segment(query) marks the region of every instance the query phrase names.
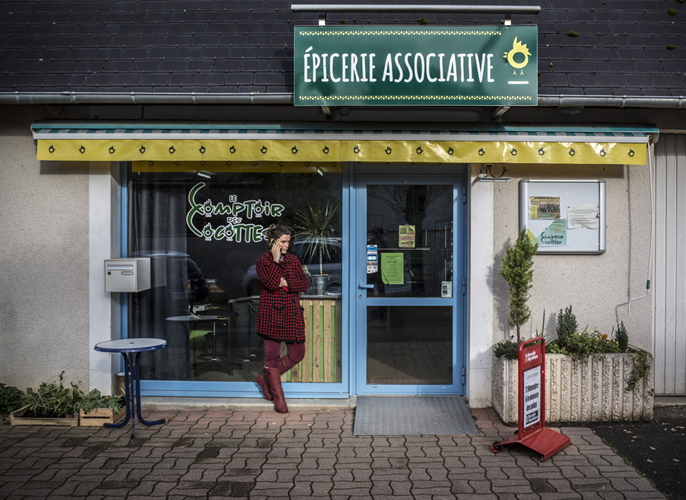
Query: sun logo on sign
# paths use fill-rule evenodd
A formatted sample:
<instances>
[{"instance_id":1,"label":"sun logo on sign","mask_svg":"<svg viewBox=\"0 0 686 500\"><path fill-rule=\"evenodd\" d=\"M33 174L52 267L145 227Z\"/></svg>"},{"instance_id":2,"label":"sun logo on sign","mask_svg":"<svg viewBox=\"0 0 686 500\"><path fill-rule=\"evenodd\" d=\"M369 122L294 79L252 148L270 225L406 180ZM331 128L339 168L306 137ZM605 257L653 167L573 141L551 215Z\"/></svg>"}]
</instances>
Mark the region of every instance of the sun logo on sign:
<instances>
[{"instance_id":1,"label":"sun logo on sign","mask_svg":"<svg viewBox=\"0 0 686 500\"><path fill-rule=\"evenodd\" d=\"M509 52L505 52L503 57L505 58L510 65L514 67L513 75L516 75L516 69L520 69L520 75L523 75L523 68L528 64L531 54L526 44L523 44L517 40L517 37L515 37L512 48ZM515 57L520 54L524 56L524 58L522 62L520 57L518 58L520 61L515 60Z\"/></svg>"}]
</instances>

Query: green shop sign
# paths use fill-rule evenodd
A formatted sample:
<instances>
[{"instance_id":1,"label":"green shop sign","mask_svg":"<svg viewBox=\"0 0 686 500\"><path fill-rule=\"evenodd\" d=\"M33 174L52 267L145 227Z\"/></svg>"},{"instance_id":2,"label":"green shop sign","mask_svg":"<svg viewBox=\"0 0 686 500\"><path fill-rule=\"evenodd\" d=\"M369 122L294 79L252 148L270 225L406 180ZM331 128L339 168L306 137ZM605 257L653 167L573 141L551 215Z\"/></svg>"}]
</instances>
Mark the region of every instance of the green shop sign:
<instances>
[{"instance_id":1,"label":"green shop sign","mask_svg":"<svg viewBox=\"0 0 686 500\"><path fill-rule=\"evenodd\" d=\"M347 27L295 27L294 56L295 106L387 105L533 106L537 106L537 26L467 27L387 27L381 26Z\"/></svg>"}]
</instances>

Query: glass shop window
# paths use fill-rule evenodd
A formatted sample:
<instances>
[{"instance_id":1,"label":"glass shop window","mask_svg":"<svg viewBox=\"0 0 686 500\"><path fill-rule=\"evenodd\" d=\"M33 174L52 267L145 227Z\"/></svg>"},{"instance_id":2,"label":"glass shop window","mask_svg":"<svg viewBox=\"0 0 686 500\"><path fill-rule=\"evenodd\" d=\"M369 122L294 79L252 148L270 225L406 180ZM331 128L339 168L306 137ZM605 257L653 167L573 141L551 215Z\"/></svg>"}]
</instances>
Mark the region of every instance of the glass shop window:
<instances>
[{"instance_id":1,"label":"glass shop window","mask_svg":"<svg viewBox=\"0 0 686 500\"><path fill-rule=\"evenodd\" d=\"M270 249L264 233L271 223L288 225L295 230L291 251L299 256L310 279L310 288L301 297L307 328L306 358L283 379L294 382L341 382L340 344L342 264L341 205L342 186L340 168L333 165L310 166L246 165L205 165L196 170L183 165L171 166L178 171L135 163L131 172L129 190L129 256L151 258L152 286L150 290L130 295L129 336L162 338L168 341L167 348L149 353L142 369L143 379L193 381L252 381L263 367L263 344L255 329L260 283L255 268L255 260ZM307 234L308 224L314 224L327 210L335 212L329 221L330 234L322 251Z\"/></svg>"}]
</instances>

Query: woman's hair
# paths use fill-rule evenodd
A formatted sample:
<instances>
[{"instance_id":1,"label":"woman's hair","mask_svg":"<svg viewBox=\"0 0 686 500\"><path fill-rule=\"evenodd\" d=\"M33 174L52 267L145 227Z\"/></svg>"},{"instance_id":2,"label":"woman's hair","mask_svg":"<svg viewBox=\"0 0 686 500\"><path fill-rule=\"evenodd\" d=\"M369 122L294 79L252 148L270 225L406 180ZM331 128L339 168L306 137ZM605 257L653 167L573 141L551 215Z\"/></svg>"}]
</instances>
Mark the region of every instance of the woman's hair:
<instances>
[{"instance_id":1,"label":"woman's hair","mask_svg":"<svg viewBox=\"0 0 686 500\"><path fill-rule=\"evenodd\" d=\"M281 236L286 235L291 235L294 233L290 227L283 225L271 224L268 229L266 233L267 239L269 241L274 240L278 240Z\"/></svg>"}]
</instances>

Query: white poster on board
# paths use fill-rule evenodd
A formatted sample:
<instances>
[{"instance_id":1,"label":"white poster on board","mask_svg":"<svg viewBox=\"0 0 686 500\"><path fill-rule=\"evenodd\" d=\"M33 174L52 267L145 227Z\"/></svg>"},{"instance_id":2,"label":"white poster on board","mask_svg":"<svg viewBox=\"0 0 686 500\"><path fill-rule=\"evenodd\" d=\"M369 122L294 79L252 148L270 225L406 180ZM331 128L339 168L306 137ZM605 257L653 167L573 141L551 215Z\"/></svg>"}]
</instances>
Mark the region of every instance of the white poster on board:
<instances>
[{"instance_id":1,"label":"white poster on board","mask_svg":"<svg viewBox=\"0 0 686 500\"><path fill-rule=\"evenodd\" d=\"M523 373L523 389L524 419L523 427L528 427L541 421L541 366L536 367L528 370Z\"/></svg>"},{"instance_id":2,"label":"white poster on board","mask_svg":"<svg viewBox=\"0 0 686 500\"><path fill-rule=\"evenodd\" d=\"M591 229L599 229L600 212L598 206L588 205L582 205L580 206L568 206L567 221L567 229L580 229L584 228Z\"/></svg>"}]
</instances>

